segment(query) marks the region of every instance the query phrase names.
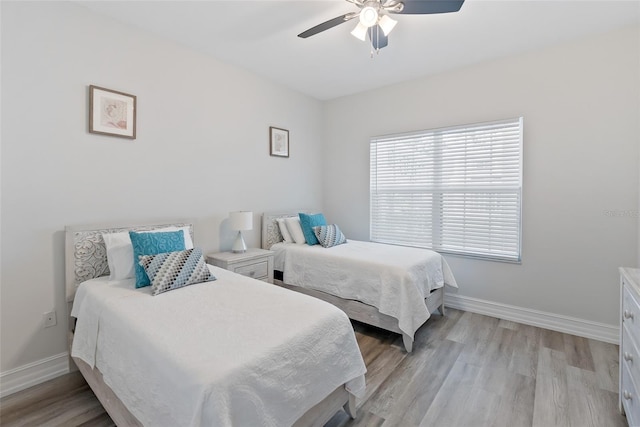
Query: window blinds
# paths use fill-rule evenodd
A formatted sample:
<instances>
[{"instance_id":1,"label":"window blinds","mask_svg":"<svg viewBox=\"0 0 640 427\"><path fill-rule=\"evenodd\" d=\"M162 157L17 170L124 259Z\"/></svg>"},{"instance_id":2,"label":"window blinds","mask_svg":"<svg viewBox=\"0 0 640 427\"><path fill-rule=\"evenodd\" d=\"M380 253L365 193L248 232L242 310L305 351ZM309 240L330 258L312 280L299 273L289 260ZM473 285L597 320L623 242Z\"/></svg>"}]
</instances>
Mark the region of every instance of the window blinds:
<instances>
[{"instance_id":1,"label":"window blinds","mask_svg":"<svg viewBox=\"0 0 640 427\"><path fill-rule=\"evenodd\" d=\"M521 234L522 141L523 122L521 118L371 138L370 152L370 236L372 241L394 244L429 248L442 252L516 262L520 262Z\"/></svg>"}]
</instances>

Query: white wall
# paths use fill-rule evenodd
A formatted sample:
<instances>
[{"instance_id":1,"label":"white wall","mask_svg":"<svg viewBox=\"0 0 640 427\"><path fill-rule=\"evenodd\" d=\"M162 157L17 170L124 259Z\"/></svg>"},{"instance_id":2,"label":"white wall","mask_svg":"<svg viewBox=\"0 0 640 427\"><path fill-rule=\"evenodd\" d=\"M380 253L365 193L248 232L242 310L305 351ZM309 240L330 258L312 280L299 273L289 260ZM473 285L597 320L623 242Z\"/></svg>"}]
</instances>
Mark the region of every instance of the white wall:
<instances>
[{"instance_id":1,"label":"white wall","mask_svg":"<svg viewBox=\"0 0 640 427\"><path fill-rule=\"evenodd\" d=\"M446 256L460 286L459 295L612 325L617 325L619 297L617 267L636 265L638 246L638 222L634 216L606 216L605 211L631 211L638 207L639 179L640 103L639 28L631 28L551 48L481 64L460 70L334 100L326 103L325 188L324 209L329 220L340 224L348 238L367 239L369 235L369 157L368 144L370 136L524 116L523 263L518 265Z\"/></svg>"},{"instance_id":2,"label":"white wall","mask_svg":"<svg viewBox=\"0 0 640 427\"><path fill-rule=\"evenodd\" d=\"M81 6L63 2L1 2L2 47L1 268L1 373L66 351L66 311L64 292L63 230L65 225L117 221L146 221L189 217L195 219L195 243L206 251L230 249L234 235L223 222L230 211L242 209L256 212L254 230L245 234L248 246L260 246L258 212L302 206L321 206L322 170L316 159L321 156L322 103L188 49L96 15ZM87 133L88 86L93 84L137 95L138 99L137 137L135 141ZM269 157L268 126L290 129L291 158ZM59 325L43 330L42 313L56 309Z\"/></svg>"}]
</instances>

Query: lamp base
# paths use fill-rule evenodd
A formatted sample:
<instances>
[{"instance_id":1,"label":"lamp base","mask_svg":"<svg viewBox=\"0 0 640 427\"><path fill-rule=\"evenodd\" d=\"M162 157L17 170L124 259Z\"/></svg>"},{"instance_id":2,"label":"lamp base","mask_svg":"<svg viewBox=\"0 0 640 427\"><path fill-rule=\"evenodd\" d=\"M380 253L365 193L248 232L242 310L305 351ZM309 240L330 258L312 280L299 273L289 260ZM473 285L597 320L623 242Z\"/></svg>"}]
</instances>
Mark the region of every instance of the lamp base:
<instances>
[{"instance_id":1,"label":"lamp base","mask_svg":"<svg viewBox=\"0 0 640 427\"><path fill-rule=\"evenodd\" d=\"M247 247L243 238L241 231L238 231L238 234L236 239L232 248L232 252L235 253L244 253L247 251Z\"/></svg>"}]
</instances>

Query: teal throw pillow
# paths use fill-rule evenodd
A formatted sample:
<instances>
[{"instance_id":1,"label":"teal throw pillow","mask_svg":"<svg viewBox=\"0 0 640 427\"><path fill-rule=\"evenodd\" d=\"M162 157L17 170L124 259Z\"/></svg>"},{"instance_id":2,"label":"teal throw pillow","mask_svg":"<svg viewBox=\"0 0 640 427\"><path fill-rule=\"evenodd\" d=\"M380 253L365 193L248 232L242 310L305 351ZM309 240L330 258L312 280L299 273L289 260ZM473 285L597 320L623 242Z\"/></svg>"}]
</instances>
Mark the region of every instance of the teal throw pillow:
<instances>
[{"instance_id":1,"label":"teal throw pillow","mask_svg":"<svg viewBox=\"0 0 640 427\"><path fill-rule=\"evenodd\" d=\"M314 232L313 227L318 226L327 225L326 219L322 213L315 214L311 214L299 213L299 217L302 230L307 244L310 245L315 245L319 243Z\"/></svg>"},{"instance_id":2,"label":"teal throw pillow","mask_svg":"<svg viewBox=\"0 0 640 427\"><path fill-rule=\"evenodd\" d=\"M129 232L130 238L132 244L134 260L136 283L136 288L148 286L151 284L148 276L144 269L139 263L139 257L146 255L154 255L162 253L185 250L184 237L184 232L181 230L168 232L158 232L154 233L148 232Z\"/></svg>"}]
</instances>

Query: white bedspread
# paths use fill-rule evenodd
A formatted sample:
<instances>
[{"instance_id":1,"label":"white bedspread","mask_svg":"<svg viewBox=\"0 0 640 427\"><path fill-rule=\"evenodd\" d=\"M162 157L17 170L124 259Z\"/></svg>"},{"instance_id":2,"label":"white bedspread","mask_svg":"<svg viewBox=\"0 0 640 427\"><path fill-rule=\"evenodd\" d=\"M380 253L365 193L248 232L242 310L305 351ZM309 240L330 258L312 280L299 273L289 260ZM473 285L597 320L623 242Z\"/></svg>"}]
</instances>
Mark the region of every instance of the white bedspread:
<instances>
[{"instance_id":1,"label":"white bedspread","mask_svg":"<svg viewBox=\"0 0 640 427\"><path fill-rule=\"evenodd\" d=\"M210 267L217 281L194 285L152 297L149 288L134 289L133 279L111 282L104 279L94 279L79 285L71 315L78 318L71 354L100 369L105 381L133 414L146 426L288 426L342 383L347 383L347 389L356 396L363 396L365 367L350 323L345 314L328 303L214 267Z\"/></svg>"},{"instance_id":2,"label":"white bedspread","mask_svg":"<svg viewBox=\"0 0 640 427\"><path fill-rule=\"evenodd\" d=\"M275 251L275 268L283 272L283 281L287 284L305 287L325 292L346 299L357 300L376 307L382 313L398 319L400 330L413 338L416 330L431 316L423 299L433 290L447 285L457 288L457 284L445 259L439 254L430 250L359 241L349 240L348 243L329 248L325 248L319 245L301 245L286 243L279 243L272 246L271 250Z\"/></svg>"}]
</instances>

